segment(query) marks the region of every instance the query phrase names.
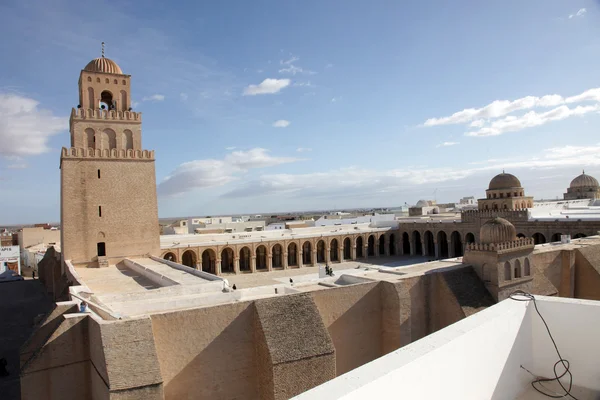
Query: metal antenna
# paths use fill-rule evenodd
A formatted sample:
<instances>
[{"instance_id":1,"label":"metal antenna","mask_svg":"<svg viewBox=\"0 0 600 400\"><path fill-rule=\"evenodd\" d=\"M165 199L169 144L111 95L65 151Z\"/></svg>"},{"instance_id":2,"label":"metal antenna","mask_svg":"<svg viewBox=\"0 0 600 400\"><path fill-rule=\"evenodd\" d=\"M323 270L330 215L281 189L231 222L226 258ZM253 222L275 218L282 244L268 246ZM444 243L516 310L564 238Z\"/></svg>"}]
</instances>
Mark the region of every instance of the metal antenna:
<instances>
[{"instance_id":1,"label":"metal antenna","mask_svg":"<svg viewBox=\"0 0 600 400\"><path fill-rule=\"evenodd\" d=\"M105 50L105 42L102 42L102 58L106 57L105 56L104 54Z\"/></svg>"}]
</instances>

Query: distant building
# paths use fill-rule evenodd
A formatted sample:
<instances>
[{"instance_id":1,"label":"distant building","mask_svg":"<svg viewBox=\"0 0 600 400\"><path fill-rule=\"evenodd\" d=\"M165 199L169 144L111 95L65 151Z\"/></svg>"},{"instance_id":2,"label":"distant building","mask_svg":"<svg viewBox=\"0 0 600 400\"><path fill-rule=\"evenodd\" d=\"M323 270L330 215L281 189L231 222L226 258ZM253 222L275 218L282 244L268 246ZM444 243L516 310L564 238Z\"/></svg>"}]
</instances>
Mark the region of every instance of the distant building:
<instances>
[{"instance_id":1,"label":"distant building","mask_svg":"<svg viewBox=\"0 0 600 400\"><path fill-rule=\"evenodd\" d=\"M19 246L14 246L4 246L0 247L0 274L4 273L10 270L17 274L21 275L20 251Z\"/></svg>"},{"instance_id":2,"label":"distant building","mask_svg":"<svg viewBox=\"0 0 600 400\"><path fill-rule=\"evenodd\" d=\"M477 203L477 202L474 196L470 196L466 197L463 197L459 202L460 205L476 205Z\"/></svg>"},{"instance_id":3,"label":"distant building","mask_svg":"<svg viewBox=\"0 0 600 400\"><path fill-rule=\"evenodd\" d=\"M583 173L572 180L570 186L564 194L564 200L583 199L600 199L600 186L598 182L594 177L585 174L585 170Z\"/></svg>"}]
</instances>

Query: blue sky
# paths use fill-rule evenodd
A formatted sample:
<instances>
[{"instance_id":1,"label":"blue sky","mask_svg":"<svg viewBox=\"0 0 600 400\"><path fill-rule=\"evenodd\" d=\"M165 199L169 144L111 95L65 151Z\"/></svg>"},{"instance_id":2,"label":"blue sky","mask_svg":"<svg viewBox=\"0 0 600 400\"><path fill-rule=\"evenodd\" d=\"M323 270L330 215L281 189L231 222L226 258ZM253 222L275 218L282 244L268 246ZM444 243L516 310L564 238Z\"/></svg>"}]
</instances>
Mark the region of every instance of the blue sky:
<instances>
[{"instance_id":1,"label":"blue sky","mask_svg":"<svg viewBox=\"0 0 600 400\"><path fill-rule=\"evenodd\" d=\"M600 1L565 0L445 1L270 1L170 2L45 1L2 1L0 7L0 120L0 225L59 220L59 148L69 145L68 114L78 101L77 82L81 68L100 55L100 42L106 41L106 56L116 61L126 74L132 74L132 97L137 111L143 112L143 148L155 149L160 217L353 207L394 206L436 196L438 201L456 201L463 196L483 196L488 180L503 169L519 176L527 192L537 198L557 198L581 169L600 178L600 80Z\"/></svg>"}]
</instances>

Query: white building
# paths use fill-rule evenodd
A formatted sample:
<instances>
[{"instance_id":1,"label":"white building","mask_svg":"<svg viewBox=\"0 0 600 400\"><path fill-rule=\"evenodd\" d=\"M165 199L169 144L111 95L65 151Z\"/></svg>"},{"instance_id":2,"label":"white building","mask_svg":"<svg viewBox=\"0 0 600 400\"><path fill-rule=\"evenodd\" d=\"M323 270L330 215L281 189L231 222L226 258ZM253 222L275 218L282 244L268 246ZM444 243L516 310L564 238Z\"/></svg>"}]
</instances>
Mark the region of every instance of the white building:
<instances>
[{"instance_id":1,"label":"white building","mask_svg":"<svg viewBox=\"0 0 600 400\"><path fill-rule=\"evenodd\" d=\"M5 246L0 248L0 275L10 270L17 274L21 274L20 250L19 246Z\"/></svg>"}]
</instances>

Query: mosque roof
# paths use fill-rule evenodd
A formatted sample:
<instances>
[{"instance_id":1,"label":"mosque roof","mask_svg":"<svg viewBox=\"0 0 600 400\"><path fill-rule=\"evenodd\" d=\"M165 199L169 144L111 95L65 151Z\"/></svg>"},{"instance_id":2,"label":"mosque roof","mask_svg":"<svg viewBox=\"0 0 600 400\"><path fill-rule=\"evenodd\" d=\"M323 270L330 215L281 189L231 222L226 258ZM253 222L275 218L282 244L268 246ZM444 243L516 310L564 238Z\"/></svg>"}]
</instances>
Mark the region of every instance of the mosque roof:
<instances>
[{"instance_id":1,"label":"mosque roof","mask_svg":"<svg viewBox=\"0 0 600 400\"><path fill-rule=\"evenodd\" d=\"M522 187L520 181L516 176L502 172L502 173L495 176L490 182L489 186L489 190L500 190L505 189L518 188Z\"/></svg>"}]
</instances>

